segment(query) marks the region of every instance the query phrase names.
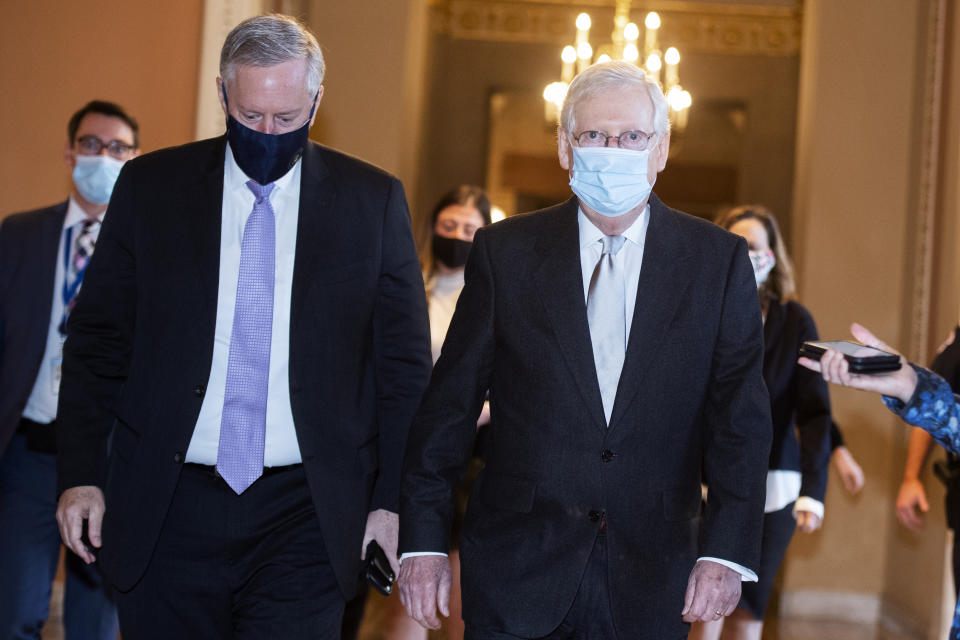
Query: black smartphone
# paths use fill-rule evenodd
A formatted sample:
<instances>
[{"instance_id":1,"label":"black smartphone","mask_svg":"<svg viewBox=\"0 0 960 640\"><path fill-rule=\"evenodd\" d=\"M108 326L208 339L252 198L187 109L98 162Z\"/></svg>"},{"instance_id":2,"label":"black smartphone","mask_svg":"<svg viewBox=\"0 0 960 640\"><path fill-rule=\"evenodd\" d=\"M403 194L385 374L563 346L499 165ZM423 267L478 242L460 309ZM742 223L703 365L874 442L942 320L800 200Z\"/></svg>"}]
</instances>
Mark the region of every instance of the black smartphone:
<instances>
[{"instance_id":1,"label":"black smartphone","mask_svg":"<svg viewBox=\"0 0 960 640\"><path fill-rule=\"evenodd\" d=\"M378 591L382 594L388 596L392 591L392 584L396 577L384 551L375 540L371 540L366 549L365 557L362 574L365 580Z\"/></svg>"},{"instance_id":2,"label":"black smartphone","mask_svg":"<svg viewBox=\"0 0 960 640\"><path fill-rule=\"evenodd\" d=\"M854 373L881 373L895 371L901 369L901 361L898 355L850 341L807 341L800 347L800 355L815 360L819 360L825 351L829 349L841 352L849 364L849 370Z\"/></svg>"}]
</instances>

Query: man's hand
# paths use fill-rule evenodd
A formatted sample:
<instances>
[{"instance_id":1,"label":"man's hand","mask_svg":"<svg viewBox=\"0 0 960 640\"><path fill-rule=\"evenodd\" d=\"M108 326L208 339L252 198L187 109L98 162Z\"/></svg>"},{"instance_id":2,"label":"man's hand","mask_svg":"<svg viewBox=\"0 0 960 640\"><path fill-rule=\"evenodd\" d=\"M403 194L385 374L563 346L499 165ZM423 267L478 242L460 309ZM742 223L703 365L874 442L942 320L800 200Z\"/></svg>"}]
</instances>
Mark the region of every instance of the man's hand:
<instances>
[{"instance_id":1,"label":"man's hand","mask_svg":"<svg viewBox=\"0 0 960 640\"><path fill-rule=\"evenodd\" d=\"M923 485L918 479L905 479L900 487L896 504L896 512L900 523L912 530L919 530L923 525L923 519L920 513L925 513L929 510L929 506Z\"/></svg>"},{"instance_id":2,"label":"man's hand","mask_svg":"<svg viewBox=\"0 0 960 640\"><path fill-rule=\"evenodd\" d=\"M383 550L396 576L400 570L399 562L397 556L399 517L397 513L381 509L369 512L361 550L361 560L365 559L367 546L371 540L376 540Z\"/></svg>"},{"instance_id":3,"label":"man's hand","mask_svg":"<svg viewBox=\"0 0 960 640\"><path fill-rule=\"evenodd\" d=\"M685 597L684 608L682 612L683 620L687 622L708 622L716 620L733 612L739 602L741 593L741 574L719 563L703 560L696 563L690 575Z\"/></svg>"},{"instance_id":4,"label":"man's hand","mask_svg":"<svg viewBox=\"0 0 960 640\"><path fill-rule=\"evenodd\" d=\"M60 498L56 514L62 541L72 551L88 564L95 562L95 556L82 540L83 522L87 521L87 536L92 547L98 549L102 546L101 533L102 522L105 511L105 501L102 491L97 486L78 486L65 490Z\"/></svg>"},{"instance_id":5,"label":"man's hand","mask_svg":"<svg viewBox=\"0 0 960 640\"><path fill-rule=\"evenodd\" d=\"M437 614L437 608L444 617L450 616L449 604L452 575L448 557L440 555L425 555L406 558L402 564L399 580L399 591L400 599L409 616L428 629L440 629L441 621Z\"/></svg>"},{"instance_id":6,"label":"man's hand","mask_svg":"<svg viewBox=\"0 0 960 640\"><path fill-rule=\"evenodd\" d=\"M807 511L799 510L796 515L796 525L798 529L806 533L811 533L819 528L822 522L820 517L815 513Z\"/></svg>"}]
</instances>

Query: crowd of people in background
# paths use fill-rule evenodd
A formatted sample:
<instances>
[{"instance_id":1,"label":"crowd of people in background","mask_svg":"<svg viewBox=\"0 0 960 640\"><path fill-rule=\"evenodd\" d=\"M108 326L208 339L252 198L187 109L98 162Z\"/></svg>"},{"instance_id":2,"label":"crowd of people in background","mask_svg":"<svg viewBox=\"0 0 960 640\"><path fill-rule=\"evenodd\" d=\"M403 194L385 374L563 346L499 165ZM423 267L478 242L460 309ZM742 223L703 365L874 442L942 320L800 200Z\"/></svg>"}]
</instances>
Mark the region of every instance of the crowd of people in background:
<instances>
[{"instance_id":1,"label":"crowd of people in background","mask_svg":"<svg viewBox=\"0 0 960 640\"><path fill-rule=\"evenodd\" d=\"M387 640L423 640L441 625L450 640L760 638L772 590L794 532L814 533L829 516L825 500L830 459L847 492L859 493L866 479L832 417L828 382L881 393L888 407L914 426L895 510L902 525L916 530L930 507L919 475L935 442L953 453L934 470L947 485L948 525L960 525L960 399L960 326L950 334L929 371L909 364L888 375L854 374L838 353L797 361L801 345L819 338L812 315L797 299L793 266L774 214L759 204L728 209L713 224L670 208L652 192L669 154L668 106L659 86L635 65L609 61L581 71L569 88L558 129L558 161L570 177L571 197L562 204L491 225L491 202L481 187L463 184L442 195L430 214L431 242L417 253L402 183L379 168L308 140L324 91L325 62L314 35L291 17L273 14L240 22L224 41L217 84L226 135L142 156L138 122L118 104L94 99L69 118L65 151L74 186L65 202L3 218L0 235L0 638L40 638L62 543L67 546L63 619L67 640L129 638L356 638L370 594L364 578L376 543L399 579L385 607L381 631ZM853 336L866 345L892 350L857 324ZM954 579L960 592L960 550L954 549Z\"/></svg>"}]
</instances>

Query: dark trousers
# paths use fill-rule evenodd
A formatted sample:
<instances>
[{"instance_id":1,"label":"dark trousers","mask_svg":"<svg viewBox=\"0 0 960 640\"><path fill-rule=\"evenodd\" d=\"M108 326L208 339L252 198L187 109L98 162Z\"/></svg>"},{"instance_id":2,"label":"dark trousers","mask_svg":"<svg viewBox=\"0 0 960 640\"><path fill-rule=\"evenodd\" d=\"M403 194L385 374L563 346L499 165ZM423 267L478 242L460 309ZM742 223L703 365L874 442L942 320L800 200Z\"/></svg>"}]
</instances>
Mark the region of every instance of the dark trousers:
<instances>
[{"instance_id":1,"label":"dark trousers","mask_svg":"<svg viewBox=\"0 0 960 640\"><path fill-rule=\"evenodd\" d=\"M297 466L266 474L238 497L209 467L186 464L184 468L157 545L145 575L131 591L118 595L121 630L125 640L184 638L225 639L339 639L344 601L331 568L302 466Z\"/></svg>"},{"instance_id":2,"label":"dark trousers","mask_svg":"<svg viewBox=\"0 0 960 640\"><path fill-rule=\"evenodd\" d=\"M56 470L54 454L37 452L27 448L27 436L20 433L14 435L0 460L0 639L40 638L42 628L48 617L52 582L56 571L61 545L56 518ZM66 640L116 640L118 626L116 609L96 564L87 566L74 554L67 552L63 620Z\"/></svg>"},{"instance_id":3,"label":"dark trousers","mask_svg":"<svg viewBox=\"0 0 960 640\"><path fill-rule=\"evenodd\" d=\"M592 551L582 580L570 609L561 623L555 630L546 636L534 640L616 640L618 636L614 628L612 616L607 578L607 552L606 535L602 532L597 538ZM467 625L464 640L518 640L523 637L500 631L477 628Z\"/></svg>"}]
</instances>

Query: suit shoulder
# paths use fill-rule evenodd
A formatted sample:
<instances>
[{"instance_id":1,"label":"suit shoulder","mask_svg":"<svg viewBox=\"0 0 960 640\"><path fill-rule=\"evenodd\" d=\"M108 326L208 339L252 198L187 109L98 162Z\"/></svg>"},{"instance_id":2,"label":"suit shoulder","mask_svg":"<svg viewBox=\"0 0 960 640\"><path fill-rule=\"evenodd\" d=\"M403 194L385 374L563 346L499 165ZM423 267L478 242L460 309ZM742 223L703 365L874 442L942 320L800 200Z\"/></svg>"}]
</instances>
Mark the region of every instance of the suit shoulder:
<instances>
[{"instance_id":1,"label":"suit shoulder","mask_svg":"<svg viewBox=\"0 0 960 640\"><path fill-rule=\"evenodd\" d=\"M736 244L740 237L706 219L671 208L661 203L658 213L669 218L686 233L695 238L702 238L710 242L722 242Z\"/></svg>"},{"instance_id":2,"label":"suit shoulder","mask_svg":"<svg viewBox=\"0 0 960 640\"><path fill-rule=\"evenodd\" d=\"M537 234L544 229L558 224L562 224L568 216L576 217L576 208L570 209L570 201L535 211L518 214L484 227L480 231L492 238L518 235Z\"/></svg>"},{"instance_id":3,"label":"suit shoulder","mask_svg":"<svg viewBox=\"0 0 960 640\"><path fill-rule=\"evenodd\" d=\"M192 163L208 158L219 149L225 149L224 137L198 141L152 151L141 155L125 163L125 168L140 171L181 170Z\"/></svg>"},{"instance_id":4,"label":"suit shoulder","mask_svg":"<svg viewBox=\"0 0 960 640\"><path fill-rule=\"evenodd\" d=\"M2 219L2 228L4 232L16 232L22 230L29 229L44 222L48 218L64 215L67 207L68 201L64 201L57 204L36 209L11 214Z\"/></svg>"},{"instance_id":5,"label":"suit shoulder","mask_svg":"<svg viewBox=\"0 0 960 640\"><path fill-rule=\"evenodd\" d=\"M311 141L310 145L313 152L319 155L323 162L331 172L335 174L337 178L348 181L353 180L361 180L368 183L380 183L387 185L398 179L394 175L375 165L348 154L319 144Z\"/></svg>"}]
</instances>

